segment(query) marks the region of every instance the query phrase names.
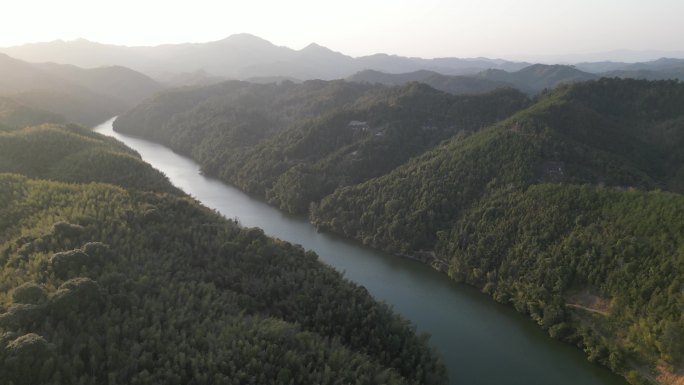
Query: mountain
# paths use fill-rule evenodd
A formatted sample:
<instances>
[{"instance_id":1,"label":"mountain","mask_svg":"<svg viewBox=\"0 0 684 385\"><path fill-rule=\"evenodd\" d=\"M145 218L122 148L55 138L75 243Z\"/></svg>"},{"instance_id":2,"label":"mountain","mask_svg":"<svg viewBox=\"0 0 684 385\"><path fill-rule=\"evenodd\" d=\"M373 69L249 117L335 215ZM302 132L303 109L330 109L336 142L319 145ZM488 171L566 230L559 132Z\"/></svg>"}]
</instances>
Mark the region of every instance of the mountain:
<instances>
[{"instance_id":1,"label":"mountain","mask_svg":"<svg viewBox=\"0 0 684 385\"><path fill-rule=\"evenodd\" d=\"M503 82L484 79L468 76L452 76L444 75L431 71L418 71L400 74L391 74L370 70L366 70L357 73L346 79L346 81L376 84L377 83L392 86L400 85L411 82L418 82L426 84L435 89L456 95L465 94L478 94L490 92L498 88L513 87L511 84Z\"/></svg>"},{"instance_id":2,"label":"mountain","mask_svg":"<svg viewBox=\"0 0 684 385\"><path fill-rule=\"evenodd\" d=\"M662 384L682 367L684 332L684 297L681 284L684 243L681 214L684 210L684 157L681 150L684 138L684 84L671 81L652 82L632 80L603 79L563 86L542 96L536 104L493 126L468 135L457 136L386 174L353 186L338 189L315 206L310 217L319 228L353 238L380 249L420 259L460 281L464 281L529 315L553 336L583 347L590 360L602 363L635 382L643 376ZM656 374L640 370L638 362L658 369Z\"/></svg>"},{"instance_id":3,"label":"mountain","mask_svg":"<svg viewBox=\"0 0 684 385\"><path fill-rule=\"evenodd\" d=\"M46 64L32 64L0 54L0 95L9 97L29 107L53 112L62 115L70 121L74 121L86 125L95 124L124 111L156 92L162 89L161 85L144 75L122 67L111 67L84 69L68 65Z\"/></svg>"},{"instance_id":4,"label":"mountain","mask_svg":"<svg viewBox=\"0 0 684 385\"><path fill-rule=\"evenodd\" d=\"M203 70L211 76L233 79L280 76L302 79L333 79L344 78L364 69L401 73L422 70L430 70L451 75L474 73L490 68L503 69L513 71L524 67L527 63L516 63L498 59L477 58L473 59L445 58L429 59L413 58L382 54L354 58L313 43L300 50L277 46L261 38L247 34L237 34L218 41L203 43L170 44L151 47L128 47L102 44L83 40L38 43L0 49L0 51L17 58L32 62L53 62L84 67L95 67L115 65L124 66L162 80L172 74L192 73Z\"/></svg>"},{"instance_id":5,"label":"mountain","mask_svg":"<svg viewBox=\"0 0 684 385\"><path fill-rule=\"evenodd\" d=\"M118 131L159 141L198 160L205 172L268 200L272 204L292 213L306 213L310 206L339 187L355 184L386 173L409 159L435 146L441 141L459 133L475 131L504 118L528 105L529 101L524 94L509 88L497 90L487 94L454 96L417 83L391 88L375 85L344 82L307 81L301 84L288 83L262 85L233 82L203 89L175 90L160 94L117 118L114 128Z\"/></svg>"},{"instance_id":6,"label":"mountain","mask_svg":"<svg viewBox=\"0 0 684 385\"><path fill-rule=\"evenodd\" d=\"M255 382L260 384L357 382L403 384L445 384L446 371L424 336L417 336L412 325L372 298L364 288L354 285L301 247L266 237L260 229L241 228L235 221L225 219L174 188L165 177L116 140L70 125L48 124L0 132L0 258L0 369L4 381L18 385L60 383L146 383L150 384Z\"/></svg>"},{"instance_id":7,"label":"mountain","mask_svg":"<svg viewBox=\"0 0 684 385\"><path fill-rule=\"evenodd\" d=\"M487 70L477 74L478 78L511 84L515 87L531 94L535 94L546 89L552 89L561 84L585 81L598 78L597 76L589 73L583 72L571 66L535 64L524 68L515 72L508 72L501 70L493 69Z\"/></svg>"},{"instance_id":8,"label":"mountain","mask_svg":"<svg viewBox=\"0 0 684 385\"><path fill-rule=\"evenodd\" d=\"M361 71L372 70L392 74L402 74L420 71L430 71L445 75L473 75L490 69L516 73L532 63L486 58L452 58L448 57L429 59L393 55L382 53L359 57L352 57L313 43L299 50L275 45L259 37L245 33L232 35L222 40L203 43L168 44L149 47L131 47L103 44L80 39L72 41L56 41L1 48L0 52L30 62L51 62L88 68L118 65L141 72L171 86L190 85L206 85L220 80L280 77L305 80L316 79L330 80L350 77ZM588 56L571 56L554 58L551 62L562 63L574 63L577 70L595 74L626 70L631 71L647 70L658 71L684 67L684 59L664 58L646 62L635 62L634 58L657 57L655 52L642 53L616 51L591 55L592 61L587 61ZM550 80L527 90L527 92L537 92L555 83ZM565 73L558 77L560 81L569 75L571 79L590 79L585 75ZM490 80L509 82L495 72ZM613 57L627 61L600 61L606 57ZM540 58L544 62L550 62L549 58ZM560 72L569 71L556 68Z\"/></svg>"},{"instance_id":9,"label":"mountain","mask_svg":"<svg viewBox=\"0 0 684 385\"><path fill-rule=\"evenodd\" d=\"M118 66L103 67L83 70L85 69L70 65L62 65L51 63L33 64L34 68L51 75L110 98L123 101L127 105L135 105L157 92L163 90L162 86L155 81L140 73L124 67Z\"/></svg>"}]
</instances>

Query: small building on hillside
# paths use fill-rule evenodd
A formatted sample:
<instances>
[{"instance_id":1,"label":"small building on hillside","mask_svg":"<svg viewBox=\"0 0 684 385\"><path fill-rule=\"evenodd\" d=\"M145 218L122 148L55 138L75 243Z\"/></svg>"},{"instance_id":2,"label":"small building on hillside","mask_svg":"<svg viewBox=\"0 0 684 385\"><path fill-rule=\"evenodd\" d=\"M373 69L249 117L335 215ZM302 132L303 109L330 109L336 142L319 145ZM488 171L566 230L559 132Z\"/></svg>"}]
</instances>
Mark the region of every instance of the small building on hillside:
<instances>
[{"instance_id":1,"label":"small building on hillside","mask_svg":"<svg viewBox=\"0 0 684 385\"><path fill-rule=\"evenodd\" d=\"M348 127L356 131L367 131L369 128L369 124L365 121L361 121L353 120L348 123Z\"/></svg>"}]
</instances>

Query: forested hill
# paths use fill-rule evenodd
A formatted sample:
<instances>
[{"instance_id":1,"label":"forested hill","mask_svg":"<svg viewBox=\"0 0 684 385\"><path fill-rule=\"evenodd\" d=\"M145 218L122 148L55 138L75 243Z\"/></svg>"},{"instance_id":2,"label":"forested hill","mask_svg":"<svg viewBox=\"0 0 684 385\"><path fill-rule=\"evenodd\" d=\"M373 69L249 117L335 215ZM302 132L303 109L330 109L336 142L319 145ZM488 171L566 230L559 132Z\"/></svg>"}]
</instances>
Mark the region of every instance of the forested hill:
<instances>
[{"instance_id":1,"label":"forested hill","mask_svg":"<svg viewBox=\"0 0 684 385\"><path fill-rule=\"evenodd\" d=\"M72 124L43 124L43 125L0 131L0 173L16 173L36 178L78 183L97 182L110 183L123 187L143 190L181 194L180 190L173 187L162 173L142 161L139 155L116 140L99 135ZM0 117L0 125L4 121Z\"/></svg>"},{"instance_id":2,"label":"forested hill","mask_svg":"<svg viewBox=\"0 0 684 385\"><path fill-rule=\"evenodd\" d=\"M445 370L423 336L417 336L412 325L372 299L366 290L343 279L342 275L319 262L316 255L297 246L267 238L260 229L246 229L206 208L173 188L166 179L120 143L72 125L47 124L26 128L6 126L0 134L0 351L0 377L3 383L18 385L59 384L306 384L310 383L411 384L445 384Z\"/></svg>"},{"instance_id":3,"label":"forested hill","mask_svg":"<svg viewBox=\"0 0 684 385\"><path fill-rule=\"evenodd\" d=\"M510 84L519 89L532 94L536 94L546 89L552 89L560 85L596 79L600 76L582 71L572 66L564 65L555 65L535 64L526 67L514 72L509 72L499 69L489 69L481 72L473 76L482 80L487 80L491 82L504 82Z\"/></svg>"},{"instance_id":4,"label":"forested hill","mask_svg":"<svg viewBox=\"0 0 684 385\"><path fill-rule=\"evenodd\" d=\"M460 135L385 175L351 187L339 189L321 203L316 216L317 223L374 245L400 252L432 248L439 232L450 226L458 214L490 191L521 188L538 183L563 183L605 185L648 190L657 188L684 192L684 156L682 152L684 111L684 85L676 82L652 82L632 80L604 79L560 88L545 95L534 105L493 126L468 135Z\"/></svg>"},{"instance_id":5,"label":"forested hill","mask_svg":"<svg viewBox=\"0 0 684 385\"><path fill-rule=\"evenodd\" d=\"M19 128L47 123L65 123L65 118L60 115L50 112L26 106L10 98L0 97L0 131L8 131Z\"/></svg>"},{"instance_id":6,"label":"forested hill","mask_svg":"<svg viewBox=\"0 0 684 385\"><path fill-rule=\"evenodd\" d=\"M671 81L652 82L632 80L604 79L562 87L544 95L536 104L491 127L466 136L458 136L387 174L357 185L336 190L313 211L312 220L318 226L395 253L415 255L460 280L478 286L501 302L510 303L539 322L553 336L567 340L585 349L590 359L603 363L637 383L637 378L650 378L661 383L671 383L684 358L684 280L684 215L684 157L684 84Z\"/></svg>"},{"instance_id":7,"label":"forested hill","mask_svg":"<svg viewBox=\"0 0 684 385\"><path fill-rule=\"evenodd\" d=\"M118 118L115 124L115 130L156 140L199 161L205 171L250 192L265 198L271 203L289 212L306 213L311 202L316 202L339 187L355 184L386 173L415 156L435 146L441 141L459 133L477 131L529 105L526 95L511 89L500 89L487 94L454 96L417 83L391 88L381 86L343 82L308 81L301 84L286 82L266 85L232 82L210 87L174 90L163 93Z\"/></svg>"},{"instance_id":8,"label":"forested hill","mask_svg":"<svg viewBox=\"0 0 684 385\"><path fill-rule=\"evenodd\" d=\"M465 94L477 94L490 92L499 88L513 88L513 84L502 81L492 80L480 77L472 76L451 76L425 70L399 74L388 73L372 70L364 70L353 75L346 79L351 82L368 83L372 84L378 83L390 86L396 86L405 84L411 82L418 82L426 84L438 90L456 95Z\"/></svg>"},{"instance_id":9,"label":"forested hill","mask_svg":"<svg viewBox=\"0 0 684 385\"><path fill-rule=\"evenodd\" d=\"M66 117L69 121L87 125L94 125L131 108L144 99L161 90L162 86L147 76L123 67L108 67L85 69L73 66L48 63L40 64L28 63L0 53L0 96L8 97L30 107L53 112Z\"/></svg>"}]
</instances>

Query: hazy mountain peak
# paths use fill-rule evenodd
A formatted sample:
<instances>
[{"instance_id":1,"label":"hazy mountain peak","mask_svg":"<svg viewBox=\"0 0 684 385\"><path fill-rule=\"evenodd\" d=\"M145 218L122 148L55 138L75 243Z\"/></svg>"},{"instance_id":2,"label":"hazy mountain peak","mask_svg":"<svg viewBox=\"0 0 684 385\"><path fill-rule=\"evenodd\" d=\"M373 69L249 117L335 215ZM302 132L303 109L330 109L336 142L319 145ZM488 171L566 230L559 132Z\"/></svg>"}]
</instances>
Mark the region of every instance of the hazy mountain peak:
<instances>
[{"instance_id":1,"label":"hazy mountain peak","mask_svg":"<svg viewBox=\"0 0 684 385\"><path fill-rule=\"evenodd\" d=\"M231 35L226 38L219 41L219 42L232 43L245 44L243 45L254 44L274 46L274 44L269 41L254 35L247 33L240 33Z\"/></svg>"},{"instance_id":2,"label":"hazy mountain peak","mask_svg":"<svg viewBox=\"0 0 684 385\"><path fill-rule=\"evenodd\" d=\"M330 49L326 47L320 45L316 43L311 43L299 51L299 53L309 56L327 57L333 60L351 60L352 58L344 54Z\"/></svg>"},{"instance_id":3,"label":"hazy mountain peak","mask_svg":"<svg viewBox=\"0 0 684 385\"><path fill-rule=\"evenodd\" d=\"M314 42L313 42L308 45L299 51L320 51L333 52L333 51L326 47L320 45Z\"/></svg>"}]
</instances>

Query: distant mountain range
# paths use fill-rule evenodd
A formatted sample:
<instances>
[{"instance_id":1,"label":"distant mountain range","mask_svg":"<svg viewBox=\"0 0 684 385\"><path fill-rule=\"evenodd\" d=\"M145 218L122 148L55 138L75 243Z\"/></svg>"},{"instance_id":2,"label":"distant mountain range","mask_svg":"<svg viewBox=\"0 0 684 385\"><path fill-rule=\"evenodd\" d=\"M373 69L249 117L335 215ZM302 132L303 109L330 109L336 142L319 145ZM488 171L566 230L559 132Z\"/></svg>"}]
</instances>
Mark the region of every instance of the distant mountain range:
<instances>
[{"instance_id":1,"label":"distant mountain range","mask_svg":"<svg viewBox=\"0 0 684 385\"><path fill-rule=\"evenodd\" d=\"M475 75L487 70L497 70L478 75L480 79L509 83L513 79L531 74L506 75L505 72L516 72L528 67L533 63L484 58L443 58L427 59L384 54L377 54L355 58L313 43L300 50L275 45L264 39L248 34L236 34L222 40L204 43L169 44L151 47L131 47L103 44L84 40L44 42L6 48L0 48L0 52L28 62L51 62L89 68L117 65L127 67L146 74L170 86L205 85L231 79L247 80L252 79L321 79L325 80L347 78L359 72L370 70L393 74L405 74L406 78L417 77L416 81L441 84L452 82L456 84L446 86L458 93L470 88L489 90L493 83L481 83L471 79L454 79L434 78L435 74L452 76ZM542 83L525 88L528 92L553 83L553 78L564 83L566 74L572 80L593 78L577 71L611 76L653 79L681 78L684 71L684 59L663 58L658 60L639 63L628 63L604 61L577 63L574 67L576 71L570 71L567 67L534 67L527 71L544 71Z\"/></svg>"},{"instance_id":2,"label":"distant mountain range","mask_svg":"<svg viewBox=\"0 0 684 385\"><path fill-rule=\"evenodd\" d=\"M115 66L85 69L76 66L50 63L40 64L31 64L0 53L0 96L10 97L28 107L52 112L62 115L70 121L86 125L92 125L125 111L164 87L147 76L127 68Z\"/></svg>"},{"instance_id":3,"label":"distant mountain range","mask_svg":"<svg viewBox=\"0 0 684 385\"><path fill-rule=\"evenodd\" d=\"M205 43L174 44L151 47L130 47L102 44L85 40L45 42L0 49L0 51L13 57L32 62L53 62L88 67L115 65L125 66L160 79L170 73L175 74L203 71L212 76L240 79L258 77L285 76L304 80L313 78L328 79L344 78L364 69L374 69L386 72L397 73L428 70L451 75L472 74L491 68L513 71L520 69L530 64L483 58L468 59L452 58L423 59L381 54L354 58L313 43L300 50L277 46L261 38L247 34L237 34L222 40Z\"/></svg>"},{"instance_id":4,"label":"distant mountain range","mask_svg":"<svg viewBox=\"0 0 684 385\"><path fill-rule=\"evenodd\" d=\"M398 74L393 74L372 70L361 71L347 78L347 81L373 84L377 83L392 86L400 85L410 82L417 82L424 83L436 89L456 95L465 94L479 94L486 93L498 88L509 87L516 88L531 95L535 95L545 89L552 89L562 84L567 84L596 79L603 77L629 78L651 80L662 80L673 79L684 80L684 66L678 59L663 59L649 63L641 63L623 66L620 70L592 73L580 70L576 66L535 64L513 72L495 69L489 69L473 75L450 76L424 70ZM583 65L597 69L604 69L610 66L597 63Z\"/></svg>"},{"instance_id":5,"label":"distant mountain range","mask_svg":"<svg viewBox=\"0 0 684 385\"><path fill-rule=\"evenodd\" d=\"M430 71L418 71L401 74L391 74L370 70L360 72L348 78L348 81L374 84L378 83L391 86L400 85L410 82L417 82L424 83L436 89L453 94L479 94L489 92L495 89L507 87L516 88L529 94L535 94L545 89L550 89L562 84L571 83L599 78L597 75L581 71L572 66L535 64L514 72L495 69L489 69L473 75L449 76Z\"/></svg>"}]
</instances>

